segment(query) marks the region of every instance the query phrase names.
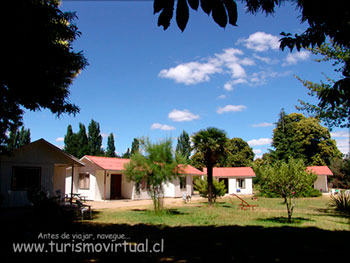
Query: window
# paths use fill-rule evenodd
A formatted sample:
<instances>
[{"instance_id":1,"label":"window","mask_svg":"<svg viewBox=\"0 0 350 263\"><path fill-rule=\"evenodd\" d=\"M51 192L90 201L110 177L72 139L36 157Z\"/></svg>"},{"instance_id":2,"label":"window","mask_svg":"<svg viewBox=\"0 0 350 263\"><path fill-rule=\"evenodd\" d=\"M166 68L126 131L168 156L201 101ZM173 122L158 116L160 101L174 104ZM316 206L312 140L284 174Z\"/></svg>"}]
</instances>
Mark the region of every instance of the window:
<instances>
[{"instance_id":1,"label":"window","mask_svg":"<svg viewBox=\"0 0 350 263\"><path fill-rule=\"evenodd\" d=\"M41 183L41 168L39 167L13 167L12 174L12 190L25 190L40 189Z\"/></svg>"},{"instance_id":2,"label":"window","mask_svg":"<svg viewBox=\"0 0 350 263\"><path fill-rule=\"evenodd\" d=\"M239 179L241 178L237 179L237 188L244 189L245 189L245 179Z\"/></svg>"},{"instance_id":3,"label":"window","mask_svg":"<svg viewBox=\"0 0 350 263\"><path fill-rule=\"evenodd\" d=\"M82 189L89 189L90 187L90 174L86 173L80 173L79 176L79 188Z\"/></svg>"},{"instance_id":4,"label":"window","mask_svg":"<svg viewBox=\"0 0 350 263\"><path fill-rule=\"evenodd\" d=\"M186 181L186 176L182 177L179 177L180 183L180 189L182 190L186 190L186 184L187 186Z\"/></svg>"}]
</instances>

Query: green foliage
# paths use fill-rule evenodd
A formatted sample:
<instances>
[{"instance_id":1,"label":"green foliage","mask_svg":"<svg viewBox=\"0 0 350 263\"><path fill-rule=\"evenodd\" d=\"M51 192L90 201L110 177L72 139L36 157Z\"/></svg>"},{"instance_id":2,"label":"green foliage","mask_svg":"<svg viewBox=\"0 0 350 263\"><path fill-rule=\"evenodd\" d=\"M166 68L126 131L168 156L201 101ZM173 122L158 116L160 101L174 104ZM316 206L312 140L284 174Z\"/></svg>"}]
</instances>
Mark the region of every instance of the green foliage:
<instances>
[{"instance_id":1,"label":"green foliage","mask_svg":"<svg viewBox=\"0 0 350 263\"><path fill-rule=\"evenodd\" d=\"M131 155L135 153L139 152L140 144L140 140L136 138L134 138L132 143L130 155Z\"/></svg>"},{"instance_id":2,"label":"green foliage","mask_svg":"<svg viewBox=\"0 0 350 263\"><path fill-rule=\"evenodd\" d=\"M301 105L296 108L305 111L319 118L326 123L328 127L342 127L340 128L350 127L350 97L348 85L350 81L349 78L349 69L347 68L350 63L350 50L337 45L332 40L331 43L325 43L318 47L309 50L314 54L323 56L323 58L315 61L319 62L324 61L333 61L333 66L337 66L334 71L343 73L343 77L337 82L326 76L327 81L328 83L321 82L319 83L303 80L299 77L296 78L309 90L309 96L316 97L319 101L317 105L316 105L300 100L299 101Z\"/></svg>"},{"instance_id":3,"label":"green foliage","mask_svg":"<svg viewBox=\"0 0 350 263\"><path fill-rule=\"evenodd\" d=\"M292 215L295 205L295 198L305 196L309 194L315 195L315 191L311 190L317 178L317 175L306 171L306 168L302 160L296 160L291 158L288 162L282 161L278 161L271 165L267 165L255 167L255 172L259 180L260 185L258 189L261 195L271 197L280 197L284 198L287 207L288 215L288 219L290 222Z\"/></svg>"},{"instance_id":4,"label":"green foliage","mask_svg":"<svg viewBox=\"0 0 350 263\"><path fill-rule=\"evenodd\" d=\"M340 194L334 195L331 196L331 204L337 211L348 213L350 216L350 197L349 193L341 192Z\"/></svg>"},{"instance_id":5,"label":"green foliage","mask_svg":"<svg viewBox=\"0 0 350 263\"><path fill-rule=\"evenodd\" d=\"M240 138L231 138L233 139L227 141L226 146L226 154L219 159L216 165L216 166L223 167L244 167L251 166L254 159L254 155L253 149L249 146L247 142Z\"/></svg>"},{"instance_id":6,"label":"green foliage","mask_svg":"<svg viewBox=\"0 0 350 263\"><path fill-rule=\"evenodd\" d=\"M282 109L279 120L273 132L273 139L272 146L276 149L270 152L273 161L278 160L288 161L290 157L297 159L302 159L306 165L329 165L332 159L336 157L341 157L341 153L338 149L334 140L332 140L329 130L325 127L321 126L319 120L311 117L307 118L301 114L294 113L286 115L283 109Z\"/></svg>"},{"instance_id":7,"label":"green foliage","mask_svg":"<svg viewBox=\"0 0 350 263\"><path fill-rule=\"evenodd\" d=\"M100 124L92 119L88 127L88 138L89 154L94 156L98 156L103 154L102 145L102 137L100 133Z\"/></svg>"},{"instance_id":8,"label":"green foliage","mask_svg":"<svg viewBox=\"0 0 350 263\"><path fill-rule=\"evenodd\" d=\"M195 156L196 154L198 159L203 159L205 164L207 168L208 184L208 201L210 207L212 205L213 191L213 168L219 159L224 155L226 151L225 147L228 139L227 140L226 132L222 130L212 127L210 127L204 130L201 130L192 136L193 147L195 151Z\"/></svg>"},{"instance_id":9,"label":"green foliage","mask_svg":"<svg viewBox=\"0 0 350 263\"><path fill-rule=\"evenodd\" d=\"M25 109L36 111L42 109L48 109L58 116L64 113L75 114L79 112L79 107L69 102L70 86L76 77L88 64L82 52L74 52L73 47L73 41L81 35L73 21L77 18L74 12L62 12L59 8L60 1L54 0L17 0L3 2L1 8L0 25L3 38L8 41L2 41L1 56L0 101L0 149L6 144L8 131L12 131L17 127L22 125L22 117Z\"/></svg>"},{"instance_id":10,"label":"green foliage","mask_svg":"<svg viewBox=\"0 0 350 263\"><path fill-rule=\"evenodd\" d=\"M333 159L330 166L329 167L333 173L333 176L330 177L330 183L332 183L334 188L342 188L349 189L350 187L350 159L348 154L345 158L337 158Z\"/></svg>"},{"instance_id":11,"label":"green foliage","mask_svg":"<svg viewBox=\"0 0 350 263\"><path fill-rule=\"evenodd\" d=\"M89 154L88 139L87 137L85 125L84 125L81 123L79 123L79 131L76 135L77 138L76 139L78 143L77 153L76 157L80 158L84 156Z\"/></svg>"},{"instance_id":12,"label":"green foliage","mask_svg":"<svg viewBox=\"0 0 350 263\"><path fill-rule=\"evenodd\" d=\"M183 131L181 135L178 137L177 142L176 151L179 155L180 154L188 161L191 154L191 146L189 134L185 131Z\"/></svg>"},{"instance_id":13,"label":"green foliage","mask_svg":"<svg viewBox=\"0 0 350 263\"><path fill-rule=\"evenodd\" d=\"M65 142L64 151L65 151L70 154L77 157L78 156L79 148L79 143L77 134L73 133L73 130L71 125L68 125L67 130L67 132L64 138L64 144Z\"/></svg>"},{"instance_id":14,"label":"green foliage","mask_svg":"<svg viewBox=\"0 0 350 263\"><path fill-rule=\"evenodd\" d=\"M10 151L21 147L31 142L30 133L30 129L25 129L23 125L22 127L19 131L18 128L14 131L10 131L9 138L7 142L7 150Z\"/></svg>"},{"instance_id":15,"label":"green foliage","mask_svg":"<svg viewBox=\"0 0 350 263\"><path fill-rule=\"evenodd\" d=\"M199 191L201 197L206 198L208 198L208 181L206 176L204 180L200 178L195 179L194 184L194 189L198 191ZM215 204L217 198L225 195L226 194L226 190L224 181L218 182L217 180L213 180L213 200Z\"/></svg>"},{"instance_id":16,"label":"green foliage","mask_svg":"<svg viewBox=\"0 0 350 263\"><path fill-rule=\"evenodd\" d=\"M159 212L162 208L164 193L163 185L170 181L174 178L179 175L178 163L172 152L172 143L170 139L167 139L162 142L156 143L151 143L147 138L142 145L143 149L144 155L137 151L131 155L129 163L125 165L125 174L128 181L133 181L135 184L135 191L139 194L144 186L153 201L154 210Z\"/></svg>"},{"instance_id":17,"label":"green foliage","mask_svg":"<svg viewBox=\"0 0 350 263\"><path fill-rule=\"evenodd\" d=\"M108 137L107 145L107 149L106 153L105 153L107 157L116 157L114 140L114 136L113 133L109 133L111 134Z\"/></svg>"}]
</instances>

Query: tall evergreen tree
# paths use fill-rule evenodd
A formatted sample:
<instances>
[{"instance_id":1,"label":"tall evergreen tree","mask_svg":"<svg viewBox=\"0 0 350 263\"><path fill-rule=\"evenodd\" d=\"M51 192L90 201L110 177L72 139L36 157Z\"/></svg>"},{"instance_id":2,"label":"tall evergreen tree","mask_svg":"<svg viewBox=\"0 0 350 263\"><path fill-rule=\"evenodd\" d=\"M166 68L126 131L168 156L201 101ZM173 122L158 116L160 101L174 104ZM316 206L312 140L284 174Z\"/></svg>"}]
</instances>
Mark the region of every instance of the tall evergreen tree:
<instances>
[{"instance_id":1,"label":"tall evergreen tree","mask_svg":"<svg viewBox=\"0 0 350 263\"><path fill-rule=\"evenodd\" d=\"M133 140L130 154L131 155L135 153L139 152L140 142L137 138L133 138L135 139Z\"/></svg>"},{"instance_id":2,"label":"tall evergreen tree","mask_svg":"<svg viewBox=\"0 0 350 263\"><path fill-rule=\"evenodd\" d=\"M23 125L21 128L21 130L16 129L15 131L11 131L9 135L9 138L7 144L7 149L10 150L16 149L21 147L31 142L30 133L30 129L25 129Z\"/></svg>"},{"instance_id":3,"label":"tall evergreen tree","mask_svg":"<svg viewBox=\"0 0 350 263\"><path fill-rule=\"evenodd\" d=\"M102 146L102 137L100 133L100 124L92 119L88 127L88 140L89 152L91 155L98 156L102 154L103 153Z\"/></svg>"},{"instance_id":4,"label":"tall evergreen tree","mask_svg":"<svg viewBox=\"0 0 350 263\"><path fill-rule=\"evenodd\" d=\"M77 157L79 153L79 143L77 134L74 133L71 125L68 125L67 130L67 132L64 138L64 144L65 142L64 151L65 151L70 154Z\"/></svg>"},{"instance_id":5,"label":"tall evergreen tree","mask_svg":"<svg viewBox=\"0 0 350 263\"><path fill-rule=\"evenodd\" d=\"M176 152L180 154L188 161L191 154L191 147L190 138L189 134L185 131L183 130L182 134L178 137L177 141Z\"/></svg>"},{"instance_id":6,"label":"tall evergreen tree","mask_svg":"<svg viewBox=\"0 0 350 263\"><path fill-rule=\"evenodd\" d=\"M115 146L114 137L113 133L110 133L109 137L108 135L107 147L106 156L109 157L116 157L116 155L115 150L116 150Z\"/></svg>"},{"instance_id":7,"label":"tall evergreen tree","mask_svg":"<svg viewBox=\"0 0 350 263\"><path fill-rule=\"evenodd\" d=\"M127 148L127 150L122 156L122 158L130 158L130 154L131 156L130 152L130 148Z\"/></svg>"},{"instance_id":8,"label":"tall evergreen tree","mask_svg":"<svg viewBox=\"0 0 350 263\"><path fill-rule=\"evenodd\" d=\"M79 123L79 131L76 136L77 136L78 144L78 150L77 155L76 157L80 158L91 153L89 151L88 138L86 132L85 124Z\"/></svg>"}]
</instances>

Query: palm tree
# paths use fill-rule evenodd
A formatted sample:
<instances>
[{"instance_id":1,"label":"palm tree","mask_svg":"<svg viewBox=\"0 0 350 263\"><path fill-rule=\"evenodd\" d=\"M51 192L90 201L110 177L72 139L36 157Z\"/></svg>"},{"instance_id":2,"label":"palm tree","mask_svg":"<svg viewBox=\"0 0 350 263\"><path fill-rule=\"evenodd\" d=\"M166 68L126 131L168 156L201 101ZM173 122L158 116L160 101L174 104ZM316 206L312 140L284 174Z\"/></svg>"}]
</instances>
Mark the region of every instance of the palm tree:
<instances>
[{"instance_id":1,"label":"palm tree","mask_svg":"<svg viewBox=\"0 0 350 263\"><path fill-rule=\"evenodd\" d=\"M222 130L212 127L210 127L204 130L201 130L192 136L193 147L197 154L202 155L206 165L207 169L208 191L208 202L209 206L212 206L213 195L213 168L216 163L220 157L224 155L225 151L225 146L227 139L226 132Z\"/></svg>"}]
</instances>

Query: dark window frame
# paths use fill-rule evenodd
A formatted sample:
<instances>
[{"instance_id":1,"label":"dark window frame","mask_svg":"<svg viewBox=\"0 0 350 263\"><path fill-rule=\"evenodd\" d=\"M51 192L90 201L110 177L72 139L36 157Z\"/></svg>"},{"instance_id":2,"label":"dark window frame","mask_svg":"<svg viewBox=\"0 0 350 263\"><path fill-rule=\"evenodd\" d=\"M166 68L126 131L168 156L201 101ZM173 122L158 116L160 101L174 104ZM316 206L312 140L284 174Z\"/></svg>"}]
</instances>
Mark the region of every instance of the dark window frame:
<instances>
[{"instance_id":1,"label":"dark window frame","mask_svg":"<svg viewBox=\"0 0 350 263\"><path fill-rule=\"evenodd\" d=\"M180 190L187 190L187 176L180 176L179 179Z\"/></svg>"},{"instance_id":2,"label":"dark window frame","mask_svg":"<svg viewBox=\"0 0 350 263\"><path fill-rule=\"evenodd\" d=\"M36 190L40 190L41 186L41 183L42 171L41 167L33 166L13 166L12 169L11 186L11 190L14 191L19 191ZM28 176L24 175L16 175L22 171L27 170L37 170L38 172L37 176L36 183L30 182L30 178ZM25 182L17 182L20 180L25 180Z\"/></svg>"},{"instance_id":3,"label":"dark window frame","mask_svg":"<svg viewBox=\"0 0 350 263\"><path fill-rule=\"evenodd\" d=\"M91 189L90 188L90 174L88 173L79 173L79 176L78 189L87 190ZM81 185L81 181L83 181L82 186ZM82 176L85 178L81 179L81 177ZM87 180L88 182L88 183L86 182Z\"/></svg>"}]
</instances>

